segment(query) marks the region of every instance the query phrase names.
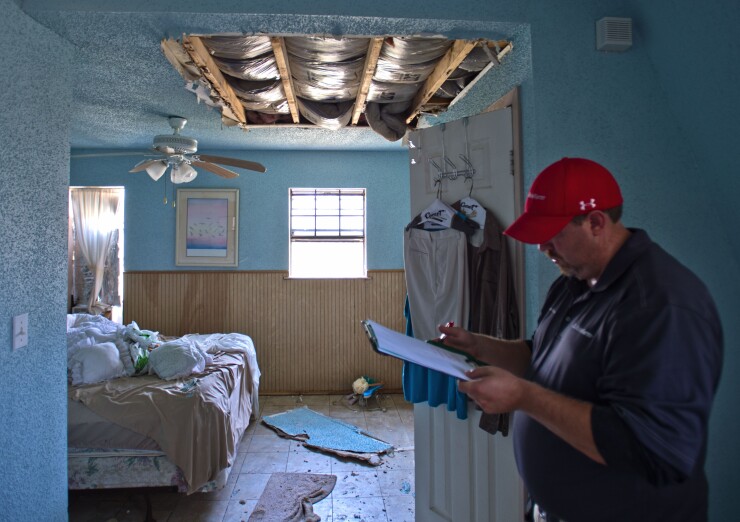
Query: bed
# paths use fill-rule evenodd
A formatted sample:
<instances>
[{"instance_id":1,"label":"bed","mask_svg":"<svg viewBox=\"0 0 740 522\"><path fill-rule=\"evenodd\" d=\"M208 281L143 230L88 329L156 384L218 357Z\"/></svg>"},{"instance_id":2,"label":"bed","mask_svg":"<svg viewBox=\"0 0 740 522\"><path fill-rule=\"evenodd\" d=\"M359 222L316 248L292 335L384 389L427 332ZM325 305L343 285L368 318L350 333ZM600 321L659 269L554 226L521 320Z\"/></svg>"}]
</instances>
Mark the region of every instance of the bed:
<instances>
[{"instance_id":1,"label":"bed","mask_svg":"<svg viewBox=\"0 0 740 522\"><path fill-rule=\"evenodd\" d=\"M252 417L258 413L258 393L260 373L253 342L249 336L239 333L183 336L179 338L164 338L156 332L141 329L134 323L123 327L101 316L69 313L67 323L68 383L68 489L88 489L175 486L179 491L188 493L214 491L224 486L236 457L238 444Z\"/></svg>"}]
</instances>

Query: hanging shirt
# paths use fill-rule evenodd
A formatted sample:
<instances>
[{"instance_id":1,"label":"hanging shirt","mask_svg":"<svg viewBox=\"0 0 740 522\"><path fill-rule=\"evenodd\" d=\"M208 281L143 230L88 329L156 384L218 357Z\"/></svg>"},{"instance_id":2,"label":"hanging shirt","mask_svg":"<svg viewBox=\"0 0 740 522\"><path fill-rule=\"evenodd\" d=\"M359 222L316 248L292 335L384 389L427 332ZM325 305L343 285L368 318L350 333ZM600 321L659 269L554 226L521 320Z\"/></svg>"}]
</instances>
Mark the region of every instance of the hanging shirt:
<instances>
[{"instance_id":1,"label":"hanging shirt","mask_svg":"<svg viewBox=\"0 0 740 522\"><path fill-rule=\"evenodd\" d=\"M472 332L485 334L504 339L515 339L519 337L520 322L517 299L514 288L513 272L506 239L503 235L503 229L492 212L482 207L477 213L477 217L485 216L485 223L481 230L469 238L467 251L469 282L470 316L467 328ZM460 210L465 199L452 205L453 209ZM475 237L481 235L480 241Z\"/></svg>"},{"instance_id":2,"label":"hanging shirt","mask_svg":"<svg viewBox=\"0 0 740 522\"><path fill-rule=\"evenodd\" d=\"M520 326L518 304L514 288L513 272L507 246L507 241L503 234L503 230L493 212L484 208L473 198L468 197L452 205L453 209L465 212L478 223L484 218L482 229L469 237L467 249L470 306L468 328L471 332L480 333L504 339L515 339L519 337ZM499 432L506 436L509 430L509 413L491 414L483 413L479 423L480 427L491 434Z\"/></svg>"}]
</instances>

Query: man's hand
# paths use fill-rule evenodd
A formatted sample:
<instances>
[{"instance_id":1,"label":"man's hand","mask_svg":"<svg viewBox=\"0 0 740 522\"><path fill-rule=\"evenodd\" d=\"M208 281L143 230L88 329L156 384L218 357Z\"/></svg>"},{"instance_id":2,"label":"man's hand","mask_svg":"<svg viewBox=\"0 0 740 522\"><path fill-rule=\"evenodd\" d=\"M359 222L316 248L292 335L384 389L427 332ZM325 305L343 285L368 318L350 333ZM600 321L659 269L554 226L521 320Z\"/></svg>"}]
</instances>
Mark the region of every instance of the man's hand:
<instances>
[{"instance_id":1,"label":"man's hand","mask_svg":"<svg viewBox=\"0 0 740 522\"><path fill-rule=\"evenodd\" d=\"M469 354L476 359L479 358L478 337L474 334L460 327L451 326L449 323L445 325L439 325L438 328L442 336L434 341L442 342L447 345L460 350Z\"/></svg>"},{"instance_id":2,"label":"man's hand","mask_svg":"<svg viewBox=\"0 0 740 522\"><path fill-rule=\"evenodd\" d=\"M516 376L505 370L491 366L485 366L466 372L473 381L458 381L458 387L461 392L465 393L487 413L501 413L519 410L527 414L578 450L598 463L605 464L605 460L596 446L591 426L591 418L592 404L574 399L555 392Z\"/></svg>"},{"instance_id":3,"label":"man's hand","mask_svg":"<svg viewBox=\"0 0 740 522\"><path fill-rule=\"evenodd\" d=\"M469 332L463 328L445 325L440 325L438 328L442 335L437 341L468 354L479 361L502 368L518 376L523 376L528 368L531 357L531 352L527 343L522 340L505 340L482 334Z\"/></svg>"},{"instance_id":4,"label":"man's hand","mask_svg":"<svg viewBox=\"0 0 740 522\"><path fill-rule=\"evenodd\" d=\"M505 370L492 366L485 366L470 371L466 374L474 380L470 381L458 381L458 389L469 396L485 413L502 413L509 412L519 409L524 390L527 382Z\"/></svg>"}]
</instances>

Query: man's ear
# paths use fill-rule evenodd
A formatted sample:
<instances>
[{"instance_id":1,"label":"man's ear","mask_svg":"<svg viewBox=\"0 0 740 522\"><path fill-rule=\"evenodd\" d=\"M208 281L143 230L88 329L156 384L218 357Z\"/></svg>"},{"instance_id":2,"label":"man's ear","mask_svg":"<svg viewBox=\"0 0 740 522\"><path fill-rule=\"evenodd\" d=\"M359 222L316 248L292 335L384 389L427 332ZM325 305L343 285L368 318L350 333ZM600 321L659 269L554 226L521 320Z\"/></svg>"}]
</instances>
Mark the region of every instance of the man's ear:
<instances>
[{"instance_id":1,"label":"man's ear","mask_svg":"<svg viewBox=\"0 0 740 522\"><path fill-rule=\"evenodd\" d=\"M597 210L588 213L587 219L590 228L594 236L599 236L603 233L609 219L607 215L604 212Z\"/></svg>"}]
</instances>

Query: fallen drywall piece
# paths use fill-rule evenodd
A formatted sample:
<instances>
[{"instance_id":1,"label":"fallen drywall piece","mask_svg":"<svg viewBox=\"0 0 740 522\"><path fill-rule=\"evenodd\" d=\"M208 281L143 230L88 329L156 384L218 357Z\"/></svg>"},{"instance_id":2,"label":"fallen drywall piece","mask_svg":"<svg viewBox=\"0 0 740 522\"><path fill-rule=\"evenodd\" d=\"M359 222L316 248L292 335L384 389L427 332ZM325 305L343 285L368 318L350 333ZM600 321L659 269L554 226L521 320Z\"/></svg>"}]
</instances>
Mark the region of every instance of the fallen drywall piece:
<instances>
[{"instance_id":1,"label":"fallen drywall piece","mask_svg":"<svg viewBox=\"0 0 740 522\"><path fill-rule=\"evenodd\" d=\"M358 459L376 466L382 463L381 455L391 451L393 446L366 433L356 426L349 424L337 419L323 415L306 407L302 407L285 412L263 417L262 422L273 429L281 436L301 441L307 447L321 451L332 453L342 457Z\"/></svg>"}]
</instances>

